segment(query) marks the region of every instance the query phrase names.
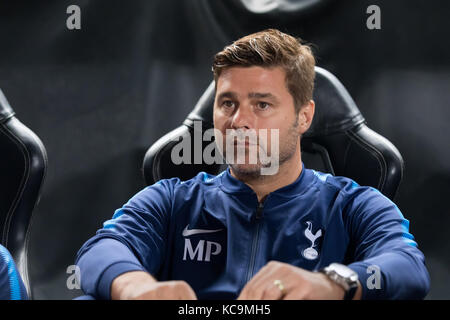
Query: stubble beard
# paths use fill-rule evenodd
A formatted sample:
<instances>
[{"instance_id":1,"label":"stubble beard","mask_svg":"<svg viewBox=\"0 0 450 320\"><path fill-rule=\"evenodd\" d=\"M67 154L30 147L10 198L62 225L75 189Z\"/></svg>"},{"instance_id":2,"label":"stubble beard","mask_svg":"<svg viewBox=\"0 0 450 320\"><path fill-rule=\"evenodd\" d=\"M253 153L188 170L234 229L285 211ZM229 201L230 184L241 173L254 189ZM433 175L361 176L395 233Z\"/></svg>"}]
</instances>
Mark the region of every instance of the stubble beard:
<instances>
[{"instance_id":1,"label":"stubble beard","mask_svg":"<svg viewBox=\"0 0 450 320\"><path fill-rule=\"evenodd\" d=\"M262 168L268 168L272 166L272 162L264 164L260 162L259 156L256 164L250 164L252 165L244 164L228 163L234 174L238 179L245 182L248 181L263 180L268 178L271 176L262 174ZM278 166L279 166L280 170L284 164L288 161L294 156L299 142L300 136L297 131L298 123L298 114L295 120L288 130L287 137L283 139L283 143L278 142L280 146Z\"/></svg>"}]
</instances>

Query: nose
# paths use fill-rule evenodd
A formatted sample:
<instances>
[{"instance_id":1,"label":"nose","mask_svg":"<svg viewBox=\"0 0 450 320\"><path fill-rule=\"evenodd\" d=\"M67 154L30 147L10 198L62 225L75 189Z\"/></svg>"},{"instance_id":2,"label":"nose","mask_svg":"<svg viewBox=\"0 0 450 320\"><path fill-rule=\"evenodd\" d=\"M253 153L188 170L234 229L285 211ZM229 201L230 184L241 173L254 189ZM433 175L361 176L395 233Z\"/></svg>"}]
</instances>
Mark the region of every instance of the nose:
<instances>
[{"instance_id":1,"label":"nose","mask_svg":"<svg viewBox=\"0 0 450 320\"><path fill-rule=\"evenodd\" d=\"M249 129L253 127L254 116L252 112L250 107L248 107L241 105L236 111L233 116L232 118L231 127L234 129L244 128Z\"/></svg>"}]
</instances>

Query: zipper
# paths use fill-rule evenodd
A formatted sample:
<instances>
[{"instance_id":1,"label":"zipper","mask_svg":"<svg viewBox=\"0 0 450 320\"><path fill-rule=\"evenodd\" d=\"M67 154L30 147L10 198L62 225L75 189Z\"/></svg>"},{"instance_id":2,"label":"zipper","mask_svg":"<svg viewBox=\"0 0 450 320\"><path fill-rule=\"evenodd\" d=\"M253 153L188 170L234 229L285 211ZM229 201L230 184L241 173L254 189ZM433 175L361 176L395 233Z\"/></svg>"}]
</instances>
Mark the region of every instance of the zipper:
<instances>
[{"instance_id":1,"label":"zipper","mask_svg":"<svg viewBox=\"0 0 450 320\"><path fill-rule=\"evenodd\" d=\"M253 275L253 271L255 263L256 256L256 252L258 247L260 228L261 223L262 213L264 207L264 203L262 202L258 202L258 206L257 206L255 218L256 224L256 230L253 236L252 243L252 247L251 252L250 261L247 274L247 278L246 283L250 280Z\"/></svg>"}]
</instances>

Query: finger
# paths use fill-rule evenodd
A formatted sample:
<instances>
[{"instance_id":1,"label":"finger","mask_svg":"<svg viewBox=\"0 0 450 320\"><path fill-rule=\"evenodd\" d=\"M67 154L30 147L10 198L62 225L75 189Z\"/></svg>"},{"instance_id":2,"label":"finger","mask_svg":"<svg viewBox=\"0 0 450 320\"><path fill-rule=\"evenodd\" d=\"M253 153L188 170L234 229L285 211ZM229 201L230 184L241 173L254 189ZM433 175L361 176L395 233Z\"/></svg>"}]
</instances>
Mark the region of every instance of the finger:
<instances>
[{"instance_id":1,"label":"finger","mask_svg":"<svg viewBox=\"0 0 450 320\"><path fill-rule=\"evenodd\" d=\"M266 296L266 299L277 299L279 298L281 292L279 288L273 282L278 279L282 279L282 277L277 270L273 269L274 270L269 270L264 274L260 277L254 281L252 287L250 291L251 295L250 299L265 299L264 297Z\"/></svg>"},{"instance_id":2,"label":"finger","mask_svg":"<svg viewBox=\"0 0 450 320\"><path fill-rule=\"evenodd\" d=\"M144 300L193 300L197 299L195 293L191 287L187 283L183 281L165 281L163 282L159 282L149 290L143 294L137 297L137 299Z\"/></svg>"},{"instance_id":3,"label":"finger","mask_svg":"<svg viewBox=\"0 0 450 320\"><path fill-rule=\"evenodd\" d=\"M271 261L267 266L267 270L263 273L255 277L254 286L255 290L262 295L256 298L263 299L279 299L286 293L287 289L286 285L291 277L291 267L286 265L286 264L275 261ZM275 284L276 280L281 281L280 285Z\"/></svg>"},{"instance_id":4,"label":"finger","mask_svg":"<svg viewBox=\"0 0 450 320\"><path fill-rule=\"evenodd\" d=\"M282 297L282 300L307 300L305 294L304 290L300 289L296 289L288 292Z\"/></svg>"},{"instance_id":5,"label":"finger","mask_svg":"<svg viewBox=\"0 0 450 320\"><path fill-rule=\"evenodd\" d=\"M295 286L288 287L285 289L285 293L283 297L282 296L282 300L311 300L308 296L312 289L309 282L307 281L300 281L299 283L299 278L297 278L297 281ZM288 284L295 280L293 279L287 279L286 282Z\"/></svg>"},{"instance_id":6,"label":"finger","mask_svg":"<svg viewBox=\"0 0 450 320\"><path fill-rule=\"evenodd\" d=\"M260 298L264 300L269 299L284 299L286 295L287 295L299 288L303 290L308 286L304 283L303 278L293 271L292 268L293 267L281 265L279 267L274 269L267 277L260 280L265 282L265 289L262 291L264 295Z\"/></svg>"},{"instance_id":7,"label":"finger","mask_svg":"<svg viewBox=\"0 0 450 320\"><path fill-rule=\"evenodd\" d=\"M197 300L197 297L193 289L187 284L186 283L185 290L185 291L183 295L182 300Z\"/></svg>"},{"instance_id":8,"label":"finger","mask_svg":"<svg viewBox=\"0 0 450 320\"><path fill-rule=\"evenodd\" d=\"M271 285L273 285L274 280L283 276L280 273L280 268L281 264L277 263L269 263L260 270L244 288L240 298L248 300L257 300L262 299L265 291L268 290L272 291ZM273 297L276 292L272 292L268 297Z\"/></svg>"},{"instance_id":9,"label":"finger","mask_svg":"<svg viewBox=\"0 0 450 320\"><path fill-rule=\"evenodd\" d=\"M237 299L238 300L247 300L247 295L248 287L247 289L248 284L248 282L241 291Z\"/></svg>"},{"instance_id":10,"label":"finger","mask_svg":"<svg viewBox=\"0 0 450 320\"><path fill-rule=\"evenodd\" d=\"M271 281L268 281L265 288L263 289L262 290L262 295L261 300L282 300L284 295L285 295L285 291L280 289L274 282L275 280Z\"/></svg>"},{"instance_id":11,"label":"finger","mask_svg":"<svg viewBox=\"0 0 450 320\"><path fill-rule=\"evenodd\" d=\"M281 265L281 263L276 261L270 261L264 266L255 274L251 280L251 281L256 282L260 281L262 279L260 278L265 278L267 274L271 273L274 269L278 269Z\"/></svg>"},{"instance_id":12,"label":"finger","mask_svg":"<svg viewBox=\"0 0 450 320\"><path fill-rule=\"evenodd\" d=\"M176 282L172 290L173 294L177 296L179 300L195 300L197 299L196 295L194 291L190 285L184 281L176 281Z\"/></svg>"},{"instance_id":13,"label":"finger","mask_svg":"<svg viewBox=\"0 0 450 320\"><path fill-rule=\"evenodd\" d=\"M238 298L238 300L249 300L256 299L255 292L256 288L255 283L259 283L260 279L265 277L265 274L270 271L268 271L268 268L264 267L244 286Z\"/></svg>"}]
</instances>

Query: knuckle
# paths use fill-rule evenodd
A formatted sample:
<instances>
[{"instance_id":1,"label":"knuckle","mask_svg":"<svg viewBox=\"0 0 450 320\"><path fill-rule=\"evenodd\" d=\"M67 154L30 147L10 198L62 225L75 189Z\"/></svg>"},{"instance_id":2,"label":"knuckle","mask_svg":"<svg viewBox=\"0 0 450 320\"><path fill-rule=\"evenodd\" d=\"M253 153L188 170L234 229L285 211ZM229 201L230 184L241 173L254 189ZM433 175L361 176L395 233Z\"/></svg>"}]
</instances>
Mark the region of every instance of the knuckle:
<instances>
[{"instance_id":1,"label":"knuckle","mask_svg":"<svg viewBox=\"0 0 450 320\"><path fill-rule=\"evenodd\" d=\"M312 290L312 285L310 281L303 281L302 285L304 293L305 292L311 292Z\"/></svg>"},{"instance_id":2,"label":"knuckle","mask_svg":"<svg viewBox=\"0 0 450 320\"><path fill-rule=\"evenodd\" d=\"M174 289L184 289L186 287L186 283L183 281L174 281L173 284Z\"/></svg>"},{"instance_id":3,"label":"knuckle","mask_svg":"<svg viewBox=\"0 0 450 320\"><path fill-rule=\"evenodd\" d=\"M281 263L280 261L279 265L280 269L284 270L285 271L292 270L292 265L285 263Z\"/></svg>"},{"instance_id":4,"label":"knuckle","mask_svg":"<svg viewBox=\"0 0 450 320\"><path fill-rule=\"evenodd\" d=\"M265 300L274 300L279 298L279 292L273 289L266 289L264 293L262 299Z\"/></svg>"},{"instance_id":5,"label":"knuckle","mask_svg":"<svg viewBox=\"0 0 450 320\"><path fill-rule=\"evenodd\" d=\"M153 295L155 298L156 299L163 299L166 294L167 290L167 285L165 284L161 284L153 290Z\"/></svg>"},{"instance_id":6,"label":"knuckle","mask_svg":"<svg viewBox=\"0 0 450 320\"><path fill-rule=\"evenodd\" d=\"M273 270L278 270L282 267L282 263L281 263L277 261L270 261L267 265L268 269Z\"/></svg>"},{"instance_id":7,"label":"knuckle","mask_svg":"<svg viewBox=\"0 0 450 320\"><path fill-rule=\"evenodd\" d=\"M268 266L269 266L273 267L278 265L280 263L277 261L271 260L270 262L269 260Z\"/></svg>"},{"instance_id":8,"label":"knuckle","mask_svg":"<svg viewBox=\"0 0 450 320\"><path fill-rule=\"evenodd\" d=\"M189 296L193 296L194 294L193 290L192 289L187 282L183 281L176 281L176 283L174 287L175 293L181 298L185 298Z\"/></svg>"},{"instance_id":9,"label":"knuckle","mask_svg":"<svg viewBox=\"0 0 450 320\"><path fill-rule=\"evenodd\" d=\"M246 295L248 300L249 299L250 299L254 297L256 292L255 293L255 289L253 287L249 287L247 290Z\"/></svg>"}]
</instances>

